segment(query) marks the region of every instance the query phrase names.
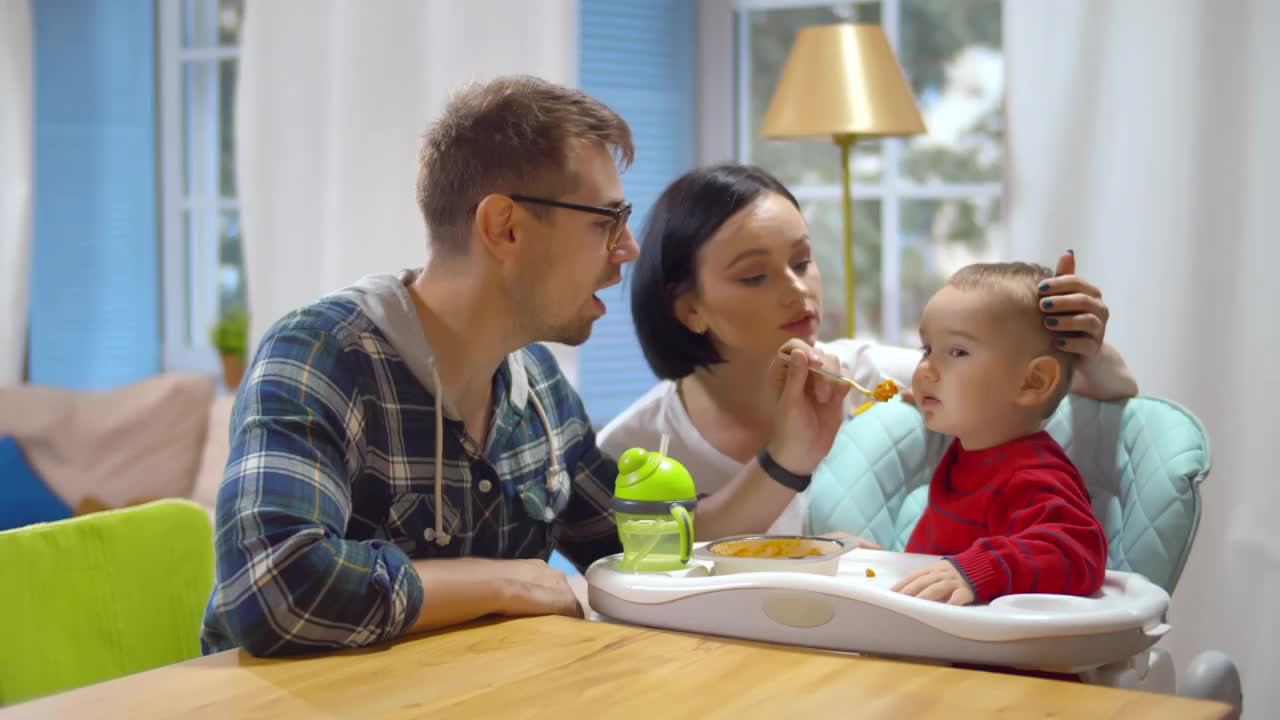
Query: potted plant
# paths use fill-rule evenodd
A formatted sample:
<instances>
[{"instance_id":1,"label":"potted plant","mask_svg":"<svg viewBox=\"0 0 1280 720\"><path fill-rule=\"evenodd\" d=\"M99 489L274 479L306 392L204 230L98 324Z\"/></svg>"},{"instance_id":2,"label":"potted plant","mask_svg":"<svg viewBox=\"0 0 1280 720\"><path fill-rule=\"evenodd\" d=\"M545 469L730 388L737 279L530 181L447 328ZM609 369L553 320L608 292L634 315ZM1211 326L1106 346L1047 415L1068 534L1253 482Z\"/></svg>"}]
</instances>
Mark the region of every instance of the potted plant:
<instances>
[{"instance_id":1,"label":"potted plant","mask_svg":"<svg viewBox=\"0 0 1280 720\"><path fill-rule=\"evenodd\" d=\"M245 312L236 310L224 314L216 324L211 332L211 343L220 355L223 373L223 381L228 390L236 391L245 370L247 355L248 331L248 317Z\"/></svg>"}]
</instances>

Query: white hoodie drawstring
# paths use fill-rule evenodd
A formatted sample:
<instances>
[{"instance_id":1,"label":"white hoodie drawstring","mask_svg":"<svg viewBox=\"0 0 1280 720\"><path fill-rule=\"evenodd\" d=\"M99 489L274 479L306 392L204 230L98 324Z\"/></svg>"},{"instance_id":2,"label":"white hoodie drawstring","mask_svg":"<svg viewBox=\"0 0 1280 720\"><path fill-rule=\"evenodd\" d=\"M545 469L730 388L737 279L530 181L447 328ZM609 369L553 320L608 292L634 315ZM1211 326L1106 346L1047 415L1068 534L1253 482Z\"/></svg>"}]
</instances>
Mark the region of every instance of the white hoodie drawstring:
<instances>
[{"instance_id":1,"label":"white hoodie drawstring","mask_svg":"<svg viewBox=\"0 0 1280 720\"><path fill-rule=\"evenodd\" d=\"M435 514L434 532L431 539L441 547L448 545L453 538L443 530L443 492L443 430L444 424L441 398L443 391L438 373L433 363L432 370L434 384L435 438L434 464L435 468L434 488ZM561 486L569 483L568 475L560 465L559 443L548 417L535 392L530 387L528 397L532 402L535 410L545 430L550 453L547 488L551 493L558 492ZM545 511L544 520L548 522L554 518L554 511L548 506Z\"/></svg>"},{"instance_id":2,"label":"white hoodie drawstring","mask_svg":"<svg viewBox=\"0 0 1280 720\"><path fill-rule=\"evenodd\" d=\"M435 424L435 475L434 482L435 520L433 540L438 545L442 547L449 544L451 537L443 531L442 510L443 439L443 415L441 402L442 388L438 373L432 363L432 371L435 388L434 396Z\"/></svg>"}]
</instances>

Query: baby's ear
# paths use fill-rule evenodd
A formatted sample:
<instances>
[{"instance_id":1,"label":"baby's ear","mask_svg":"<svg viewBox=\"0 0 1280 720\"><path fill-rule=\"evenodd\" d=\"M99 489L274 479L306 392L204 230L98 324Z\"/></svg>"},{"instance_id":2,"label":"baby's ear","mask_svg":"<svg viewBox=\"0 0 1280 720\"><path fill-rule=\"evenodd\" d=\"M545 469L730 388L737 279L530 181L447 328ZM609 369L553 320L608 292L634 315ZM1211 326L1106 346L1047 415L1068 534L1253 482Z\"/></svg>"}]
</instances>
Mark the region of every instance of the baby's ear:
<instances>
[{"instance_id":1,"label":"baby's ear","mask_svg":"<svg viewBox=\"0 0 1280 720\"><path fill-rule=\"evenodd\" d=\"M1016 399L1018 404L1029 407L1040 405L1050 401L1062 379L1061 366L1055 358L1047 355L1041 355L1028 362L1026 366L1022 384Z\"/></svg>"}]
</instances>

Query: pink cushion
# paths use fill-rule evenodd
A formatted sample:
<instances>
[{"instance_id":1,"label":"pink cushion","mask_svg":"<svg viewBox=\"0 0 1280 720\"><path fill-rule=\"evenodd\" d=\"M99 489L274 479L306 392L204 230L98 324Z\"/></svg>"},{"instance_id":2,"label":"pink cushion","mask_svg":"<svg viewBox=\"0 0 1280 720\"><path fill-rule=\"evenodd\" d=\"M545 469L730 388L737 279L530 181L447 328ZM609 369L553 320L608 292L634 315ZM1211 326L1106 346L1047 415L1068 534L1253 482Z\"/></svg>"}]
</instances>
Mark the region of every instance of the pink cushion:
<instances>
[{"instance_id":1,"label":"pink cushion","mask_svg":"<svg viewBox=\"0 0 1280 720\"><path fill-rule=\"evenodd\" d=\"M107 391L90 392L29 385L0 387L0 435L13 435L36 472L63 501L75 508L86 496L93 496L110 507L119 507L136 498L187 496L191 489L202 450L215 385L212 377L193 373L167 373Z\"/></svg>"},{"instance_id":2,"label":"pink cushion","mask_svg":"<svg viewBox=\"0 0 1280 720\"><path fill-rule=\"evenodd\" d=\"M213 402L210 408L203 450L191 494L191 499L211 511L215 506L217 492L229 453L229 425L234 403L234 395L220 395Z\"/></svg>"}]
</instances>

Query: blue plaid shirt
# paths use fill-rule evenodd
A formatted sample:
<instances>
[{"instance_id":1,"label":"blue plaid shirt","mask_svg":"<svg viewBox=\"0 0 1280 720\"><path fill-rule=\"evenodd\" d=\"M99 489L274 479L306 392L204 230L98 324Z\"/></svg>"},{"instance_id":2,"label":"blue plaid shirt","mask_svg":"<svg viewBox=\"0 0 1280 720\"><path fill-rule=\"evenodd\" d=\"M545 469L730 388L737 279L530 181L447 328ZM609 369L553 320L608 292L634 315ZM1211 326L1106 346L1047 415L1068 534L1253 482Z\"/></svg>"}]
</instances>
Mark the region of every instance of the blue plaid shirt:
<instances>
[{"instance_id":1,"label":"blue plaid shirt","mask_svg":"<svg viewBox=\"0 0 1280 720\"><path fill-rule=\"evenodd\" d=\"M434 525L435 400L373 321L352 300L332 297L288 315L264 336L237 400L231 424L231 451L216 501L216 581L204 618L201 641L205 653L241 646L255 655L274 655L371 645L399 636L416 621L425 591L409 560L464 556L546 559L555 547L579 568L620 549L610 505L617 464L600 452L581 401L546 348L533 344L507 357L494 377L492 425L485 449L477 447L457 420L445 418L443 459L443 524L453 541L443 547L427 540ZM573 477L569 487L548 488L549 443L527 393L536 393L560 444L562 465Z\"/></svg>"}]
</instances>

